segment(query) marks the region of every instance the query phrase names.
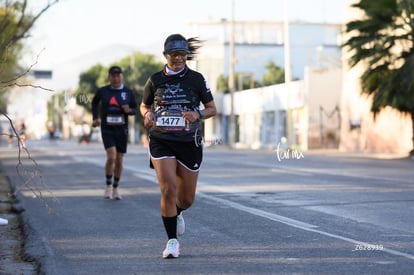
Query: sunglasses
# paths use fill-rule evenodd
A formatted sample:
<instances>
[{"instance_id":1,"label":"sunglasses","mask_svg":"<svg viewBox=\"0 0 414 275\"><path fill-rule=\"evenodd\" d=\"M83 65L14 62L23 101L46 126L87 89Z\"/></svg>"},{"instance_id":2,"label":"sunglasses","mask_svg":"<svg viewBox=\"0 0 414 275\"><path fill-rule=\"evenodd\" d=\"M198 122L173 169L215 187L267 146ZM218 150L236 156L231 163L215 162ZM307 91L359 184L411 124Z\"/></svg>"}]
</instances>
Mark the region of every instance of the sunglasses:
<instances>
[{"instance_id":1,"label":"sunglasses","mask_svg":"<svg viewBox=\"0 0 414 275\"><path fill-rule=\"evenodd\" d=\"M176 57L179 56L183 57L187 56L187 53L184 51L175 51L171 53L168 54L172 57Z\"/></svg>"}]
</instances>

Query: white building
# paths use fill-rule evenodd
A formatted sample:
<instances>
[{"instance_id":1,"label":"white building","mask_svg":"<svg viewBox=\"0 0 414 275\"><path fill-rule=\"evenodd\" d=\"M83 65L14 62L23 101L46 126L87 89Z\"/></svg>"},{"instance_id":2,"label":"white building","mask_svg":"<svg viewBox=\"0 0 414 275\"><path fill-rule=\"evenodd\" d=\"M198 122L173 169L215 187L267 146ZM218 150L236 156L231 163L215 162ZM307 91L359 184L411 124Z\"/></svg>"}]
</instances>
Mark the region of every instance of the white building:
<instances>
[{"instance_id":1,"label":"white building","mask_svg":"<svg viewBox=\"0 0 414 275\"><path fill-rule=\"evenodd\" d=\"M276 148L283 137L290 141L289 146L298 146L303 149L325 146L325 142L330 138L336 146L339 138L339 116L329 117L324 126L321 111L336 110L340 104L341 74L341 24L335 24L294 22L289 24L290 50L290 65L293 81L285 85L277 85L237 92L234 93L233 113L236 119L234 143L237 147L258 148ZM283 22L234 22L235 73L247 75L260 81L266 72L265 66L271 60L279 67L285 67L284 28ZM193 23L194 33L206 41L197 60L197 70L203 73L212 88L217 87L217 78L221 75L228 76L230 63L230 41L232 33L232 21ZM220 94L218 90L215 94L219 114L213 119L205 122L205 132L206 140L219 140L229 144L229 130L231 110L231 96Z\"/></svg>"},{"instance_id":2,"label":"white building","mask_svg":"<svg viewBox=\"0 0 414 275\"><path fill-rule=\"evenodd\" d=\"M342 151L355 152L396 153L406 155L412 148L412 121L408 115L404 115L391 108L386 108L374 119L370 109L372 99L361 95L360 76L363 69L359 66L351 69L347 64L346 55L340 46L344 39L341 35L343 26L338 24L291 22L289 28L291 69L293 81L287 84L235 92L232 103L230 94L215 93L219 113L214 119L206 121L205 140L229 142L229 124L232 105L236 123L234 133L236 147L251 148L276 148L283 139L288 138L289 143L284 146L297 147L304 150L323 147L338 148ZM265 65L270 59L278 66L285 68L283 23L257 22L235 22L234 44L236 61L234 71L260 79L265 72ZM217 77L222 74L227 76L229 72L230 53L231 21L194 23L194 32L206 42L198 59L197 69L204 74L212 87L216 87ZM349 7L347 16L349 20L360 17Z\"/></svg>"},{"instance_id":3,"label":"white building","mask_svg":"<svg viewBox=\"0 0 414 275\"><path fill-rule=\"evenodd\" d=\"M252 74L255 79L261 79L265 72L265 66L270 60L280 67L284 67L284 22L242 22L236 21L234 25L234 38L236 62L235 67L235 72ZM316 23L292 22L289 27L292 78L303 80L305 67L321 67L326 68L342 66L341 59L341 30L342 26L338 24ZM194 34L205 41L201 53L197 58L197 69L203 72L212 87L216 87L217 77L222 74L229 75L230 54L231 22L225 21L213 22L192 23Z\"/></svg>"}]
</instances>

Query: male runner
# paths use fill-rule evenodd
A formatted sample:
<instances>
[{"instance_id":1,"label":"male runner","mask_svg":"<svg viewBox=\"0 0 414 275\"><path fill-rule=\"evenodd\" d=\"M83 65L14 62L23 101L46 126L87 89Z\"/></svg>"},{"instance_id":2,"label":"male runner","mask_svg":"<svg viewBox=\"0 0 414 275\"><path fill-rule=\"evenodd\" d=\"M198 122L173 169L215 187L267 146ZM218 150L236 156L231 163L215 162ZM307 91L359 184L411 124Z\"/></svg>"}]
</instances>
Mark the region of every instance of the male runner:
<instances>
[{"instance_id":1,"label":"male runner","mask_svg":"<svg viewBox=\"0 0 414 275\"><path fill-rule=\"evenodd\" d=\"M106 184L104 198L118 200L122 199L119 193L119 183L123 168L123 155L127 152L128 132L128 115L135 115L137 112L137 104L133 92L123 84L123 74L122 69L118 66L111 66L108 72L108 76L110 85L104 86L98 89L92 101L93 127L101 126L101 133L103 142L107 157L105 166ZM99 108L99 103L101 103L100 114L100 119L98 118Z\"/></svg>"}]
</instances>

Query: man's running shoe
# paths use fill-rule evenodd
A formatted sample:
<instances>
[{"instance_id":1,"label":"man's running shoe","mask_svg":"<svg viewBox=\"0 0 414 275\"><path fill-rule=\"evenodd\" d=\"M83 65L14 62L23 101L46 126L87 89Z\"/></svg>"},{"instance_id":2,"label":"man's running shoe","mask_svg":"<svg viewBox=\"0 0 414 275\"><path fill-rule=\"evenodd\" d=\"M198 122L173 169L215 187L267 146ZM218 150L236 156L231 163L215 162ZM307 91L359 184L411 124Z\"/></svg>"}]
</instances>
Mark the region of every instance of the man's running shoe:
<instances>
[{"instance_id":1,"label":"man's running shoe","mask_svg":"<svg viewBox=\"0 0 414 275\"><path fill-rule=\"evenodd\" d=\"M104 198L107 199L112 199L112 185L107 185L105 189Z\"/></svg>"},{"instance_id":2,"label":"man's running shoe","mask_svg":"<svg viewBox=\"0 0 414 275\"><path fill-rule=\"evenodd\" d=\"M183 214L181 211L180 215L177 216L177 235L183 235L185 231L185 222L182 214Z\"/></svg>"},{"instance_id":3,"label":"man's running shoe","mask_svg":"<svg viewBox=\"0 0 414 275\"><path fill-rule=\"evenodd\" d=\"M163 258L178 258L179 256L179 244L178 240L174 238L175 239L171 239L167 242L166 247L162 254Z\"/></svg>"},{"instance_id":4,"label":"man's running shoe","mask_svg":"<svg viewBox=\"0 0 414 275\"><path fill-rule=\"evenodd\" d=\"M118 188L113 188L112 197L114 200L121 200L122 198L120 194L119 193Z\"/></svg>"}]
</instances>

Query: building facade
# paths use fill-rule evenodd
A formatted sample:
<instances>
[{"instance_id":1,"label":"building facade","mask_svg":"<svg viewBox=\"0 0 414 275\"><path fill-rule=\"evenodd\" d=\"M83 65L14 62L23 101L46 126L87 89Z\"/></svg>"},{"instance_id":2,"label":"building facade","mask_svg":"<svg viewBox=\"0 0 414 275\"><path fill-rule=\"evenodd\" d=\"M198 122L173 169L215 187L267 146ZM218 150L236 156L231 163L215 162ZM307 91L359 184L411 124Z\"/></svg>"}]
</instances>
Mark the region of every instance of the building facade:
<instances>
[{"instance_id":1,"label":"building facade","mask_svg":"<svg viewBox=\"0 0 414 275\"><path fill-rule=\"evenodd\" d=\"M206 41L197 60L196 69L203 73L215 93L218 115L213 119L205 122L205 135L207 141L221 140L223 143L245 148L275 148L280 145L286 147L298 147L304 149L323 146L328 137L336 147L339 139L338 128L333 129L333 135L325 133L329 127L323 126L321 110L336 110L340 102L341 74L341 24L334 24L293 22L289 24L289 35L284 34L284 22L231 22L224 20L217 22L193 23L194 34ZM290 69L292 77L290 83L240 91L240 79L236 79L236 91L233 97L215 90L219 76L229 77L231 60L232 44L235 52L234 70L236 74L249 77L260 82L266 71L266 66L270 61L282 68L286 66L285 53L285 40L288 36L290 47ZM231 115L234 115L235 127L231 130ZM338 116L335 116L332 124L339 125ZM229 134L233 130L234 138ZM333 121L331 117L327 121Z\"/></svg>"}]
</instances>

